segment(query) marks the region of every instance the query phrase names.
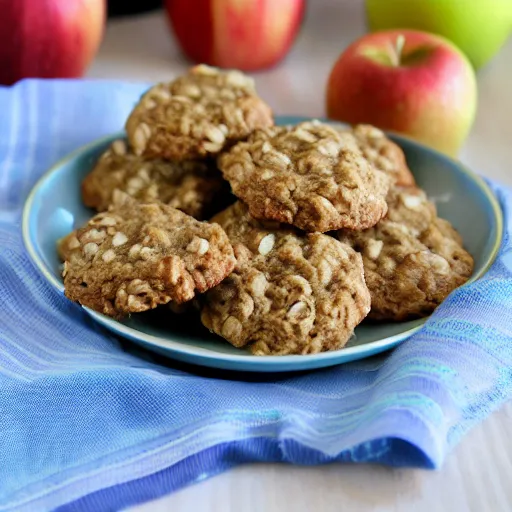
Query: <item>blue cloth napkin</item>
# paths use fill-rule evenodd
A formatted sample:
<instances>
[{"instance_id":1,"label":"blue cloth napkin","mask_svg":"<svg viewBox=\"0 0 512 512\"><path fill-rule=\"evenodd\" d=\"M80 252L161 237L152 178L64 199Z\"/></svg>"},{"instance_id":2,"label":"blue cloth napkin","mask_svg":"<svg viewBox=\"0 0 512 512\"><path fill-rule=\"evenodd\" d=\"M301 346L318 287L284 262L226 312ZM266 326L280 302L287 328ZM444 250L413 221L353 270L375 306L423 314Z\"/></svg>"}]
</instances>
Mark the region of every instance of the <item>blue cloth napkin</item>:
<instances>
[{"instance_id":1,"label":"blue cloth napkin","mask_svg":"<svg viewBox=\"0 0 512 512\"><path fill-rule=\"evenodd\" d=\"M387 356L303 374L246 377L159 361L144 353L139 357L93 322L80 308L49 287L31 264L22 244L20 225L22 204L36 179L60 157L83 144L122 128L126 117L146 85L80 81L33 81L0 90L0 349L0 511L111 511L154 498L248 461L283 461L296 464L319 464L331 461L374 462L397 466L439 468L450 449L469 428L510 397L512 390L512 333L511 192L493 184L505 214L506 234L498 260L482 280L454 292L416 335Z\"/></svg>"}]
</instances>

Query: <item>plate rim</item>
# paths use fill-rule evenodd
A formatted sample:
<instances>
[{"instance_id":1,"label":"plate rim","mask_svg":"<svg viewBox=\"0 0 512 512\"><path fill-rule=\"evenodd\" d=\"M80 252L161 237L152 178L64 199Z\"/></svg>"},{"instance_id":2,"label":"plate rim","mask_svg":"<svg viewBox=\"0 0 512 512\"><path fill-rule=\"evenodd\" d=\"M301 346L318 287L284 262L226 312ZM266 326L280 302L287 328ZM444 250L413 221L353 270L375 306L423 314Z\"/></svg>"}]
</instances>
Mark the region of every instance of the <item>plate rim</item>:
<instances>
[{"instance_id":1,"label":"plate rim","mask_svg":"<svg viewBox=\"0 0 512 512\"><path fill-rule=\"evenodd\" d=\"M140 342L144 345L153 345L170 352L169 357L179 354L181 360L193 361L197 356L202 360L196 363L204 366L219 367L219 361L238 363L240 368L246 371L260 371L266 368L280 367L279 371L287 370L292 371L298 366L303 367L309 363L311 368L325 366L325 362L333 359L333 365L353 360L352 356L357 355L366 348L371 354L362 358L390 349L419 331L430 316L416 320L416 325L406 331L362 345L344 348L334 351L303 355L281 355L260 357L248 354L234 354L211 352L205 348L186 345L178 341L164 340L158 337L127 326L89 308L81 306L94 320L111 331L136 343ZM39 192L50 178L79 155L118 138L126 138L126 131L122 130L99 138L79 147L61 158L39 177L26 198L22 212L22 236L25 248L32 262L45 279L62 294L65 287L51 272L39 256L30 236L30 220L34 204ZM493 246L482 268L459 288L466 286L476 281L486 274L496 259L503 239L503 214L497 198L483 178L468 168L459 161L422 144L409 137L386 131L387 135L398 141L403 140L418 146L424 151L448 160L467 176L486 197L490 205L496 224L496 235ZM302 116L276 116L276 121L285 124L313 118ZM321 119L332 124L347 125L334 120Z\"/></svg>"}]
</instances>

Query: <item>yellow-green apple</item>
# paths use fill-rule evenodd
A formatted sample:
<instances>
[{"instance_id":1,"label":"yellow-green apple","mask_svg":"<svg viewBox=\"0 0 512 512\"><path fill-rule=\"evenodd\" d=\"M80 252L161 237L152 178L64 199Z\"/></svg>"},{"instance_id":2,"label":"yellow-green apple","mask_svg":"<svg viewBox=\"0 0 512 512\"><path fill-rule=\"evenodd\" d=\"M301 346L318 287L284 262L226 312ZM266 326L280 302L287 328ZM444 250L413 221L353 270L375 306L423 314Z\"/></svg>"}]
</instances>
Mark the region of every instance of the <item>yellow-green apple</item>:
<instances>
[{"instance_id":1,"label":"yellow-green apple","mask_svg":"<svg viewBox=\"0 0 512 512\"><path fill-rule=\"evenodd\" d=\"M341 55L333 67L327 83L326 100L327 115L331 118L349 123L369 123L386 130L402 133L453 156L457 154L473 123L477 104L477 88L474 70L465 55L450 42L440 36L416 31L403 30L399 31L385 31L366 35L352 43Z\"/></svg>"},{"instance_id":2,"label":"yellow-green apple","mask_svg":"<svg viewBox=\"0 0 512 512\"><path fill-rule=\"evenodd\" d=\"M235 68L246 71L267 68L277 63L287 54L299 30L303 16L305 0L166 0L164 4L174 33L184 53L193 61L225 68Z\"/></svg>"},{"instance_id":3,"label":"yellow-green apple","mask_svg":"<svg viewBox=\"0 0 512 512\"><path fill-rule=\"evenodd\" d=\"M0 84L9 85L23 78L33 77L44 78L68 78L81 76L97 52L104 28L106 7L105 0L0 0Z\"/></svg>"},{"instance_id":4,"label":"yellow-green apple","mask_svg":"<svg viewBox=\"0 0 512 512\"><path fill-rule=\"evenodd\" d=\"M379 31L387 29L406 28L436 33L449 39L464 51L477 70L496 54L512 31L512 0L366 0L366 10L369 27L373 31Z\"/></svg>"}]
</instances>

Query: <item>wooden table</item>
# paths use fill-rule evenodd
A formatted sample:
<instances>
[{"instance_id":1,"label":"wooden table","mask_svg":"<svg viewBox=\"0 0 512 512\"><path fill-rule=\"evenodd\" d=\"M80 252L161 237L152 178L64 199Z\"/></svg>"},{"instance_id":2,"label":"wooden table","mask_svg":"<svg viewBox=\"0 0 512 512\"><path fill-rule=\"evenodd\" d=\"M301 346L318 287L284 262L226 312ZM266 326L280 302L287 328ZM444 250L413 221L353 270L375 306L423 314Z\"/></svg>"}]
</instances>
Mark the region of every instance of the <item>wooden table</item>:
<instances>
[{"instance_id":1,"label":"wooden table","mask_svg":"<svg viewBox=\"0 0 512 512\"><path fill-rule=\"evenodd\" d=\"M262 464L241 467L153 502L134 508L138 512L185 511L191 510L229 512L261 511L270 512L295 511L392 511L409 512L512 511L512 404L508 404L470 432L455 449L441 471L397 470L377 466L333 465L318 467L293 467L288 465ZM254 75L259 92L272 106L277 114L292 114L319 116L324 115L324 91L329 70L340 52L353 40L365 32L363 6L361 0L313 0L309 5L307 17L300 36L286 60L274 69ZM168 30L164 16L158 12L137 17L118 20L110 23L100 52L89 72L89 77L119 79L149 82L170 79L190 65L182 57ZM476 122L461 155L463 162L487 176L512 185L512 38L498 56L478 75L479 107Z\"/></svg>"}]
</instances>

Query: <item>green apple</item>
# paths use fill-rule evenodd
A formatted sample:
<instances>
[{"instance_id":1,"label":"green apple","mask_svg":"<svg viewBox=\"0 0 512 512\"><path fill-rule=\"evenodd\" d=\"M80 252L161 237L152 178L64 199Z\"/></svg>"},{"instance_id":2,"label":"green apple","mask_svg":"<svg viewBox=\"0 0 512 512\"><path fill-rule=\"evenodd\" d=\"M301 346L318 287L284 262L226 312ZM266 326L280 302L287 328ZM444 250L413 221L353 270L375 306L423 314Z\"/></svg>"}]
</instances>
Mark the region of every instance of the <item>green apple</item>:
<instances>
[{"instance_id":1,"label":"green apple","mask_svg":"<svg viewBox=\"0 0 512 512\"><path fill-rule=\"evenodd\" d=\"M426 31L442 35L458 46L468 57L476 69L480 68L494 56L505 42L512 31L512 0L366 0L366 10L369 27L371 31L400 28L406 28Z\"/></svg>"}]
</instances>

